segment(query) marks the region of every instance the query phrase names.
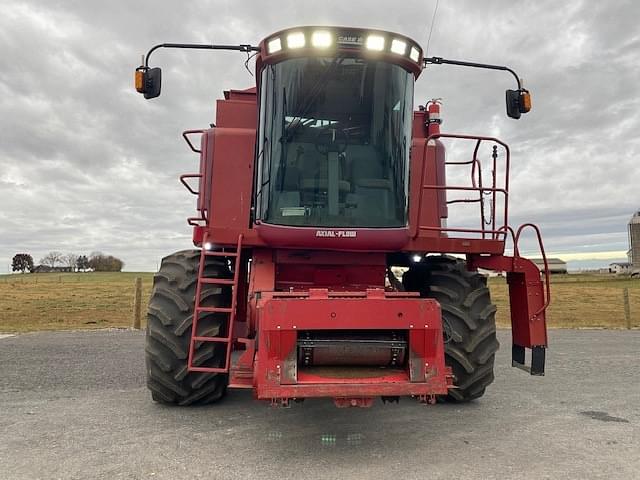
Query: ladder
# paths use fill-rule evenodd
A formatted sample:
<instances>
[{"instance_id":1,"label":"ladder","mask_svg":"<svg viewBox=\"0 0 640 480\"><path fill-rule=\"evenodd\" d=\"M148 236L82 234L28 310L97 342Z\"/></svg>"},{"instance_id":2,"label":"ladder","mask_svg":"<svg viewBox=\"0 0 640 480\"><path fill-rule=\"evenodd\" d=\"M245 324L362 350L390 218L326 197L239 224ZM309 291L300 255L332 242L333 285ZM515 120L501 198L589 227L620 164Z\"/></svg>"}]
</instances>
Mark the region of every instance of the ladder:
<instances>
[{"instance_id":1,"label":"ladder","mask_svg":"<svg viewBox=\"0 0 640 480\"><path fill-rule=\"evenodd\" d=\"M198 272L191 336L188 355L187 370L191 372L224 373L228 373L230 368L231 355L233 347L234 324L236 319L239 277L243 235L240 233L235 250L208 250L202 247ZM196 347L198 342L223 343L226 348L225 358L223 366L215 367L196 366L193 364ZM228 315L227 336L198 336L198 323L202 313L216 313ZM210 284L223 286L227 285L232 287L231 307L201 306L201 294L204 286ZM234 263L234 270L233 279L205 277L205 267L207 257L219 257L232 259ZM207 239L206 233L201 245L206 245Z\"/></svg>"}]
</instances>

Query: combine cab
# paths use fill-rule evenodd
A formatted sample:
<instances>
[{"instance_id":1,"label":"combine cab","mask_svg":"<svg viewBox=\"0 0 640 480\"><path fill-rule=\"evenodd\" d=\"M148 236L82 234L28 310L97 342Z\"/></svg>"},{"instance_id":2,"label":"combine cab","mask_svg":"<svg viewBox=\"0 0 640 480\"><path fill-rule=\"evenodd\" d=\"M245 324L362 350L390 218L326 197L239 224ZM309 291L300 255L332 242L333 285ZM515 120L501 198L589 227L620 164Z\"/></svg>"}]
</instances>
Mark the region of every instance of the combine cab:
<instances>
[{"instance_id":1,"label":"combine cab","mask_svg":"<svg viewBox=\"0 0 640 480\"><path fill-rule=\"evenodd\" d=\"M513 231L508 222L510 148L498 138L440 133L440 104L433 100L414 109L414 83L427 65L450 64L512 72L518 88L506 91L507 114L515 119L530 110L530 97L513 71L505 67L424 57L420 45L403 35L352 28L306 27L276 32L256 46L164 44L152 48L136 72L136 89L148 99L160 95L161 69L149 67L150 54L159 48L190 48L237 51L256 55L256 86L243 90L229 90L217 104L215 127L183 132L189 147L199 155L199 172L182 175L180 180L197 199L197 214L188 219L196 248L166 256L155 279L148 314L146 346L148 386L157 402L183 405L209 403L219 399L228 388L252 388L257 398L282 406L311 397L330 397L338 407L371 405L376 396L389 401L408 395L429 404L439 397L461 402L479 398L493 380L494 355L498 348L495 326L495 310L481 269L505 272L508 279L513 333L513 365L542 376L547 342L544 313L549 301L548 278L518 252L518 239L525 228L538 229L529 223ZM445 145L454 141L456 159L446 159ZM504 256L506 241L514 244L514 256ZM531 363L525 367L525 349L531 349Z\"/></svg>"}]
</instances>

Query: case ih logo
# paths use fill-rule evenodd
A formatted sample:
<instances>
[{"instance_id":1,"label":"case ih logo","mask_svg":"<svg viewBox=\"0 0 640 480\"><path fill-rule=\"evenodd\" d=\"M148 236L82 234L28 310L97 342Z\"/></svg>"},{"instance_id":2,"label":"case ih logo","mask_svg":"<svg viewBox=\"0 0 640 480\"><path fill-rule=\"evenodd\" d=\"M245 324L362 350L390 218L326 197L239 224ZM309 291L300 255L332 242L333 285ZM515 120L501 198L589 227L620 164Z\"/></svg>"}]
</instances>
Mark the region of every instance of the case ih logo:
<instances>
[{"instance_id":1,"label":"case ih logo","mask_svg":"<svg viewBox=\"0 0 640 480\"><path fill-rule=\"evenodd\" d=\"M364 44L364 40L362 36L358 35L353 35L347 34L345 35L339 35L338 38L337 42L340 44L353 45L360 45L360 46Z\"/></svg>"},{"instance_id":2,"label":"case ih logo","mask_svg":"<svg viewBox=\"0 0 640 480\"><path fill-rule=\"evenodd\" d=\"M357 231L345 230L317 230L315 237L332 238L357 238Z\"/></svg>"}]
</instances>

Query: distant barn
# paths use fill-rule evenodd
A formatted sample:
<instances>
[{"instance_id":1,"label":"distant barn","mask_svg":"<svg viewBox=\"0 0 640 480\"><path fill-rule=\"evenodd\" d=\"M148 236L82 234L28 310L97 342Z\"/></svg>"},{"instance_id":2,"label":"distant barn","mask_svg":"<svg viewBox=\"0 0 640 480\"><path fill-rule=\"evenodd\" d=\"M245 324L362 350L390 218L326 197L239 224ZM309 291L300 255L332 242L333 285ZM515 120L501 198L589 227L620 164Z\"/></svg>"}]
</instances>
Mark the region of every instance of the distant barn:
<instances>
[{"instance_id":1,"label":"distant barn","mask_svg":"<svg viewBox=\"0 0 640 480\"><path fill-rule=\"evenodd\" d=\"M568 273L567 266L566 262L558 258L547 258L547 262L550 274L564 274ZM536 265L541 272L544 271L544 260L541 258L534 258L530 260L532 260Z\"/></svg>"},{"instance_id":2,"label":"distant barn","mask_svg":"<svg viewBox=\"0 0 640 480\"><path fill-rule=\"evenodd\" d=\"M631 264L627 262L614 262L609 265L609 273L622 274L627 274L631 272Z\"/></svg>"},{"instance_id":3,"label":"distant barn","mask_svg":"<svg viewBox=\"0 0 640 480\"><path fill-rule=\"evenodd\" d=\"M46 265L37 265L32 272L35 273L51 273L72 272L72 268L68 266L57 266L53 267Z\"/></svg>"}]
</instances>

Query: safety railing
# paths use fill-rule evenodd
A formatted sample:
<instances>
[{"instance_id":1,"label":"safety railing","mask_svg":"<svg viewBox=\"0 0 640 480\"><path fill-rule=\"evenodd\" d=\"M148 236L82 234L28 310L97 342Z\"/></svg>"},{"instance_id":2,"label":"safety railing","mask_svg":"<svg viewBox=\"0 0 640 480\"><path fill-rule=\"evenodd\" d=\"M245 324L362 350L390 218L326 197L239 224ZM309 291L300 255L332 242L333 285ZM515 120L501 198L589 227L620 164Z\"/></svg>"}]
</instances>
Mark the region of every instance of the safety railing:
<instances>
[{"instance_id":1,"label":"safety railing","mask_svg":"<svg viewBox=\"0 0 640 480\"><path fill-rule=\"evenodd\" d=\"M200 204L200 196L203 185L204 174L202 171L204 161L201 157L200 167L202 172L198 173L190 173L181 175L179 179L182 184L190 193L199 197L198 204L198 210L199 216L187 218L187 223L191 226L201 226L202 222L208 223L207 212L206 206ZM205 130L201 129L195 129L193 130L187 130L182 133L183 138L191 150L196 153L202 156L202 150L195 147L189 135L202 135ZM197 191L188 181L190 179L198 179L199 186Z\"/></svg>"},{"instance_id":2,"label":"safety railing","mask_svg":"<svg viewBox=\"0 0 640 480\"><path fill-rule=\"evenodd\" d=\"M201 153L201 150L196 148L195 147L191 141L188 135L199 134L201 135L204 131L203 129L196 129L192 130L187 130L182 133L182 135L184 139L192 151L196 153Z\"/></svg>"},{"instance_id":3,"label":"safety railing","mask_svg":"<svg viewBox=\"0 0 640 480\"><path fill-rule=\"evenodd\" d=\"M428 168L437 166L435 162L428 162L426 156L423 163L420 182L421 186L417 218L419 222L422 217L423 201L423 195L425 191L432 191L449 193L454 192L471 192L470 196L462 198L445 199L447 207L457 204L478 204L479 228L419 224L416 235L421 231L436 231L444 234L453 233L470 234L476 236L480 239L505 240L508 223L508 192L509 186L510 152L508 145L495 137L448 134L437 134L429 136L426 140L426 146L432 145L436 139L451 139L475 141L473 153L471 160L455 161L444 161L445 171L443 178L448 178L451 168L468 166L469 170L469 183L465 185L425 184ZM490 178L486 179L486 166L482 161L479 154L482 142L493 143L490 164ZM499 212L496 205L501 201L503 205ZM504 151L504 155L499 155L499 147Z\"/></svg>"},{"instance_id":4,"label":"safety railing","mask_svg":"<svg viewBox=\"0 0 640 480\"><path fill-rule=\"evenodd\" d=\"M540 309L533 314L533 318L535 318L547 309L551 301L550 280L550 273L541 233L539 228L537 225L530 223L525 223L520 226L514 236L513 229L509 228L513 237L514 247L514 257L520 257L519 246L520 237L523 231L528 228L533 229L537 239L539 249L543 260L544 268L545 289L546 293L543 305Z\"/></svg>"}]
</instances>

